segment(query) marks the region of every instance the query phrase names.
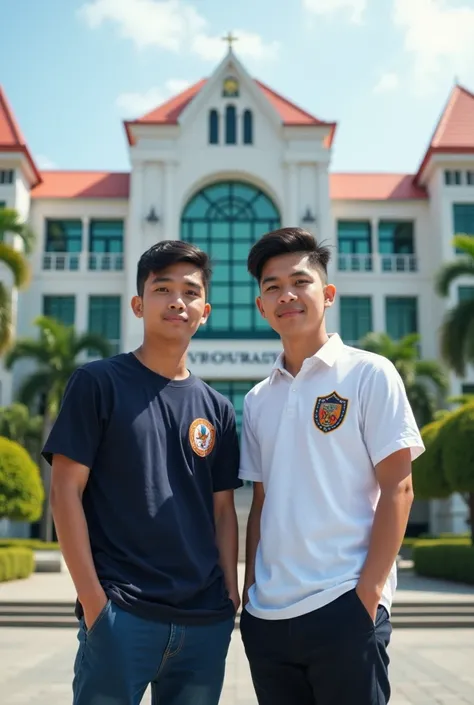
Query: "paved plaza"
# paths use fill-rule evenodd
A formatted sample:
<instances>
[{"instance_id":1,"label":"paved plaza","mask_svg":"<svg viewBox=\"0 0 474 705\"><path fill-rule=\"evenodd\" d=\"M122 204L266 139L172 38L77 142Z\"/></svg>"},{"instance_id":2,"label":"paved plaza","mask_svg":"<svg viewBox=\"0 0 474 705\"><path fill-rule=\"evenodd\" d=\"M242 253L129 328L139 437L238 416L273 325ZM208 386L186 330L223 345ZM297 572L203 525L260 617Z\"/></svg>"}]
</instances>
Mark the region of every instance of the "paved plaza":
<instances>
[{"instance_id":1,"label":"paved plaza","mask_svg":"<svg viewBox=\"0 0 474 705\"><path fill-rule=\"evenodd\" d=\"M395 630L391 649L393 694L391 705L474 705L474 630L418 630ZM71 705L71 670L76 648L76 632L71 629L40 629L0 628L0 705ZM239 631L235 630L233 637L227 667L227 673L221 705L256 705ZM142 703L149 703L151 697L147 694Z\"/></svg>"}]
</instances>

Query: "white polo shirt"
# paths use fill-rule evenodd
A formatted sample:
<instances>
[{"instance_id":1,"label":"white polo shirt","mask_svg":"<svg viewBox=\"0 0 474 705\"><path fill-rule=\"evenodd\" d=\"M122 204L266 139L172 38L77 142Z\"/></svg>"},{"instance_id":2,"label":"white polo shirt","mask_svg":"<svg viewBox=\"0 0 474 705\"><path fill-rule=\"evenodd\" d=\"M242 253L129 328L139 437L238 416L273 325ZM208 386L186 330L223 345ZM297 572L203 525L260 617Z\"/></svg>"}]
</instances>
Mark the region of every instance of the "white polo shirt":
<instances>
[{"instance_id":1,"label":"white polo shirt","mask_svg":"<svg viewBox=\"0 0 474 705\"><path fill-rule=\"evenodd\" d=\"M261 519L261 535L256 557L256 581L249 591L248 611L254 616L265 619L280 619L297 617L324 606L355 587L366 558L375 510L381 493L373 467L397 450L410 447L413 460L423 452L424 446L401 379L394 365L384 357L344 345L339 336L335 333L314 356L305 360L296 378L283 368L283 355L277 360L270 376L258 384L247 394L244 404L240 478L264 483L265 497ZM390 611L396 584L396 568L395 563L383 592L382 604Z\"/></svg>"}]
</instances>

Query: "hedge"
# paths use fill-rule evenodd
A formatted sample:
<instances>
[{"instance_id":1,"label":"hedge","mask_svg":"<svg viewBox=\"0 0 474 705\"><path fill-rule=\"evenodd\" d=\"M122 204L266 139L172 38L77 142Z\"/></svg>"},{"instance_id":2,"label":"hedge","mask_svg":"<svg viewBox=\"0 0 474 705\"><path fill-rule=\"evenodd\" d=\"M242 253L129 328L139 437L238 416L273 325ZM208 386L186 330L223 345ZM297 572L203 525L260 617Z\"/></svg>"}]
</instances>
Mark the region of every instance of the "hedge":
<instances>
[{"instance_id":1,"label":"hedge","mask_svg":"<svg viewBox=\"0 0 474 705\"><path fill-rule=\"evenodd\" d=\"M45 542L38 539L18 538L4 538L0 540L0 549L7 547L27 548L33 551L45 551L60 550L59 543L55 542Z\"/></svg>"},{"instance_id":2,"label":"hedge","mask_svg":"<svg viewBox=\"0 0 474 705\"><path fill-rule=\"evenodd\" d=\"M474 547L470 539L442 539L438 540L422 540L413 545L413 558L415 572L422 576L448 580L474 585Z\"/></svg>"},{"instance_id":3,"label":"hedge","mask_svg":"<svg viewBox=\"0 0 474 705\"><path fill-rule=\"evenodd\" d=\"M41 517L44 497L44 490L38 466L34 462L28 452L17 443L4 437L0 437L0 518L5 518L13 520L35 522Z\"/></svg>"},{"instance_id":4,"label":"hedge","mask_svg":"<svg viewBox=\"0 0 474 705\"><path fill-rule=\"evenodd\" d=\"M0 583L5 581L28 578L34 572L35 564L34 555L31 549L24 548L0 548Z\"/></svg>"}]
</instances>

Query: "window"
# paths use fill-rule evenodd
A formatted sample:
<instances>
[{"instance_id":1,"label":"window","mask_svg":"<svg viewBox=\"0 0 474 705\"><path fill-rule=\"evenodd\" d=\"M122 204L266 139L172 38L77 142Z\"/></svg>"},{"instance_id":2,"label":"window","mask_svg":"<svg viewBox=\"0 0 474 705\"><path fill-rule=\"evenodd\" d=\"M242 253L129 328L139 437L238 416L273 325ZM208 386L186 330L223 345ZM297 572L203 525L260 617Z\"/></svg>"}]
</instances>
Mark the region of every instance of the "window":
<instances>
[{"instance_id":1,"label":"window","mask_svg":"<svg viewBox=\"0 0 474 705\"><path fill-rule=\"evenodd\" d=\"M444 175L445 185L461 185L462 181L461 172L458 170L445 170Z\"/></svg>"},{"instance_id":2,"label":"window","mask_svg":"<svg viewBox=\"0 0 474 705\"><path fill-rule=\"evenodd\" d=\"M226 130L226 144L236 144L237 139L236 118L236 110L235 106L229 105L226 109L225 118L226 122L225 126Z\"/></svg>"},{"instance_id":3,"label":"window","mask_svg":"<svg viewBox=\"0 0 474 705\"><path fill-rule=\"evenodd\" d=\"M463 384L462 387L462 394L465 395L474 395L474 384Z\"/></svg>"},{"instance_id":4,"label":"window","mask_svg":"<svg viewBox=\"0 0 474 705\"><path fill-rule=\"evenodd\" d=\"M378 226L379 244L379 251L382 256L381 261L382 271L416 271L417 267L417 262L414 256L415 251L414 234L414 223L411 221L380 221Z\"/></svg>"},{"instance_id":5,"label":"window","mask_svg":"<svg viewBox=\"0 0 474 705\"><path fill-rule=\"evenodd\" d=\"M94 270L123 270L123 238L124 224L122 220L93 220L90 222L89 239L89 269Z\"/></svg>"},{"instance_id":6,"label":"window","mask_svg":"<svg viewBox=\"0 0 474 705\"><path fill-rule=\"evenodd\" d=\"M418 322L417 301L417 297L387 297L385 301L386 317L386 330L389 336L394 340L399 340L407 335L418 332Z\"/></svg>"},{"instance_id":7,"label":"window","mask_svg":"<svg viewBox=\"0 0 474 705\"><path fill-rule=\"evenodd\" d=\"M47 295L43 297L43 315L53 318L67 326L74 326L75 322L75 296L51 296Z\"/></svg>"},{"instance_id":8,"label":"window","mask_svg":"<svg viewBox=\"0 0 474 705\"><path fill-rule=\"evenodd\" d=\"M280 215L275 205L267 195L252 185L244 182L225 181L214 184L197 193L185 207L181 220L181 239L195 244L209 253L213 262L213 275L209 295L212 310L209 320L197 333L196 337L225 338L245 337L268 338L276 335L258 312L255 305L255 298L258 293L258 287L247 272L247 259L250 247L264 233L280 227Z\"/></svg>"},{"instance_id":9,"label":"window","mask_svg":"<svg viewBox=\"0 0 474 705\"><path fill-rule=\"evenodd\" d=\"M253 116L251 110L245 110L243 116L243 142L248 145L253 143Z\"/></svg>"},{"instance_id":10,"label":"window","mask_svg":"<svg viewBox=\"0 0 474 705\"><path fill-rule=\"evenodd\" d=\"M14 178L14 170L0 170L0 185L8 185L13 184Z\"/></svg>"},{"instance_id":11,"label":"window","mask_svg":"<svg viewBox=\"0 0 474 705\"><path fill-rule=\"evenodd\" d=\"M112 347L112 354L117 354L120 350L121 326L121 300L119 296L89 296L89 332L100 334L110 342ZM90 355L95 355L94 351L90 351Z\"/></svg>"},{"instance_id":12,"label":"window","mask_svg":"<svg viewBox=\"0 0 474 705\"><path fill-rule=\"evenodd\" d=\"M349 345L355 345L368 333L372 331L372 301L371 297L360 297L342 296L340 299L340 330L342 339Z\"/></svg>"},{"instance_id":13,"label":"window","mask_svg":"<svg viewBox=\"0 0 474 705\"><path fill-rule=\"evenodd\" d=\"M65 220L47 219L46 224L45 253L43 260L43 269L68 270L79 270L80 254L82 247L82 220Z\"/></svg>"},{"instance_id":14,"label":"window","mask_svg":"<svg viewBox=\"0 0 474 705\"><path fill-rule=\"evenodd\" d=\"M370 271L372 268L372 262L371 223L367 221L338 221L337 227L338 232L339 271L349 270L354 271Z\"/></svg>"},{"instance_id":15,"label":"window","mask_svg":"<svg viewBox=\"0 0 474 705\"><path fill-rule=\"evenodd\" d=\"M467 185L471 185L470 186L474 185L474 171L467 171L466 175Z\"/></svg>"},{"instance_id":16,"label":"window","mask_svg":"<svg viewBox=\"0 0 474 705\"><path fill-rule=\"evenodd\" d=\"M257 382L254 380L240 380L236 381L232 380L206 380L209 385L217 391L222 394L230 400L234 407L236 415L236 419L237 429L240 437L242 424L242 420L244 399L247 393L254 387Z\"/></svg>"},{"instance_id":17,"label":"window","mask_svg":"<svg viewBox=\"0 0 474 705\"><path fill-rule=\"evenodd\" d=\"M473 299L474 299L474 286L460 286L458 289L458 301L461 302L467 301Z\"/></svg>"},{"instance_id":18,"label":"window","mask_svg":"<svg viewBox=\"0 0 474 705\"><path fill-rule=\"evenodd\" d=\"M454 234L461 234L474 235L474 203L472 204L453 204L454 230Z\"/></svg>"},{"instance_id":19,"label":"window","mask_svg":"<svg viewBox=\"0 0 474 705\"><path fill-rule=\"evenodd\" d=\"M209 112L209 144L219 144L219 115L217 110L214 109Z\"/></svg>"}]
</instances>

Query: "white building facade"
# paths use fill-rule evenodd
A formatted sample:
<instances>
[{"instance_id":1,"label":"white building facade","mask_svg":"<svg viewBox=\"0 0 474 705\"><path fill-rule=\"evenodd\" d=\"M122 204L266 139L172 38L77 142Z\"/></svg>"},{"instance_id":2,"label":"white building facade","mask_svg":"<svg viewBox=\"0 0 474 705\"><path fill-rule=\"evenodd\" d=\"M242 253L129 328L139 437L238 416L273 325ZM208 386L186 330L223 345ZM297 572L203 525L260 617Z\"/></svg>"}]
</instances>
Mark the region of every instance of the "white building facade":
<instances>
[{"instance_id":1,"label":"white building facade","mask_svg":"<svg viewBox=\"0 0 474 705\"><path fill-rule=\"evenodd\" d=\"M255 309L256 287L245 270L249 246L262 234L281 225L301 225L333 247L330 277L338 289L338 304L328 314L328 329L338 331L346 342L356 344L368 331L386 331L395 339L417 331L421 336L421 356L438 358L438 330L446 310L461 297L474 296L473 284L459 282L448 301L436 298L433 279L440 264L454 258L452 239L455 232L474 233L474 95L456 86L417 175L331 173L331 151L337 128L336 123L319 120L249 76L231 50L213 74L140 119L124 123L131 165L130 173L66 172L38 172L2 93L0 97L0 204L16 208L34 229L39 240L33 257L31 286L17 298L17 336L35 336L34 320L40 313L53 316L83 332L89 330L105 335L119 352L134 349L141 343L141 324L131 313L130 301L136 290L136 266L141 253L160 239L181 238L201 246L212 256L214 272L210 298L214 310L209 321L192 342L188 367L234 401L239 423L244 395L258 381L267 376L280 349L279 341ZM455 497L443 502L417 503L411 518L413 530L464 531L466 514L462 501ZM9 404L29 368L19 364L11 375L0 367L0 405ZM474 392L474 371L464 380L452 378L452 393Z\"/></svg>"}]
</instances>

